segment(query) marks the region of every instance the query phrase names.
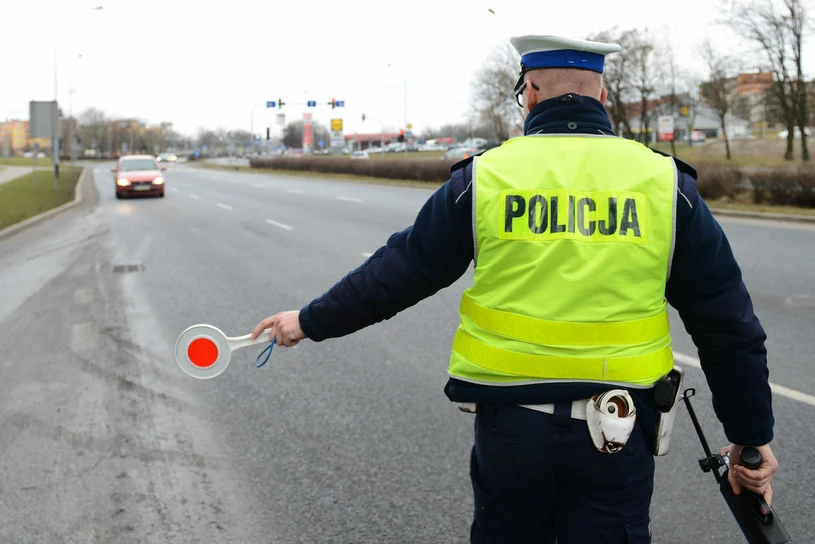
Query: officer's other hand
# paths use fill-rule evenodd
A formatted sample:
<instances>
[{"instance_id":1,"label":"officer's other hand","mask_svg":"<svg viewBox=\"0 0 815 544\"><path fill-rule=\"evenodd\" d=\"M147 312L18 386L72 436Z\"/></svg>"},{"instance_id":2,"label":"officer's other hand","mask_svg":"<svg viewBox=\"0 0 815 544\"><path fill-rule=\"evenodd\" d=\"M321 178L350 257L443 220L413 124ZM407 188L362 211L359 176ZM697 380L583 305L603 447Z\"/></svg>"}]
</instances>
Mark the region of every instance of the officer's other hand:
<instances>
[{"instance_id":1,"label":"officer's other hand","mask_svg":"<svg viewBox=\"0 0 815 544\"><path fill-rule=\"evenodd\" d=\"M276 344L288 347L292 347L299 343L305 336L300 326L299 319L299 311L285 311L266 318L257 325L251 334L251 339L256 339L265 329L271 329L269 336L269 341L275 340Z\"/></svg>"},{"instance_id":2,"label":"officer's other hand","mask_svg":"<svg viewBox=\"0 0 815 544\"><path fill-rule=\"evenodd\" d=\"M770 482L778 470L779 466L774 454L769 444L756 447L762 457L762 461L758 468L754 470L741 466L740 456L743 446L735 444L721 450L722 455L729 450L729 464L728 479L734 494L739 495L743 487L763 496L766 502L771 505L773 493Z\"/></svg>"}]
</instances>

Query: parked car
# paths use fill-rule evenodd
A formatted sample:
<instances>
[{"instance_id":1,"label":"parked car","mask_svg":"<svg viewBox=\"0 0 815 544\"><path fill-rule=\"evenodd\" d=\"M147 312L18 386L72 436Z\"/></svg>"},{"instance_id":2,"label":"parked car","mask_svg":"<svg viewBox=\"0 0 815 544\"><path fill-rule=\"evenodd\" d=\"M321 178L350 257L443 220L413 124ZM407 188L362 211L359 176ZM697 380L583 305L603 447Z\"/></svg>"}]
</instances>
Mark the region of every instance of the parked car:
<instances>
[{"instance_id":1,"label":"parked car","mask_svg":"<svg viewBox=\"0 0 815 544\"><path fill-rule=\"evenodd\" d=\"M156 158L157 162L176 162L178 159L177 155L176 155L172 153L162 153Z\"/></svg>"},{"instance_id":2,"label":"parked car","mask_svg":"<svg viewBox=\"0 0 815 544\"><path fill-rule=\"evenodd\" d=\"M454 160L456 161L466 159L480 152L481 150L477 148L471 147L453 147L448 150L441 158L441 160Z\"/></svg>"},{"instance_id":3,"label":"parked car","mask_svg":"<svg viewBox=\"0 0 815 544\"><path fill-rule=\"evenodd\" d=\"M706 136L704 132L700 131L693 131L690 135L690 140L691 144L696 143L706 143Z\"/></svg>"},{"instance_id":4,"label":"parked car","mask_svg":"<svg viewBox=\"0 0 815 544\"><path fill-rule=\"evenodd\" d=\"M150 155L126 155L119 158L116 166L110 169L114 174L114 178L116 198L127 196L139 195L164 197L164 179L161 172L166 170L167 166L159 166L154 157Z\"/></svg>"},{"instance_id":5,"label":"parked car","mask_svg":"<svg viewBox=\"0 0 815 544\"><path fill-rule=\"evenodd\" d=\"M789 133L786 129L778 133L778 137L781 139L786 139ZM794 138L798 139L801 138L801 132L799 127L795 127L794 134ZM805 135L810 136L811 132L809 128L805 126L804 133Z\"/></svg>"},{"instance_id":6,"label":"parked car","mask_svg":"<svg viewBox=\"0 0 815 544\"><path fill-rule=\"evenodd\" d=\"M370 157L368 152L366 151L356 151L351 154L351 158L354 159L369 159Z\"/></svg>"}]
</instances>

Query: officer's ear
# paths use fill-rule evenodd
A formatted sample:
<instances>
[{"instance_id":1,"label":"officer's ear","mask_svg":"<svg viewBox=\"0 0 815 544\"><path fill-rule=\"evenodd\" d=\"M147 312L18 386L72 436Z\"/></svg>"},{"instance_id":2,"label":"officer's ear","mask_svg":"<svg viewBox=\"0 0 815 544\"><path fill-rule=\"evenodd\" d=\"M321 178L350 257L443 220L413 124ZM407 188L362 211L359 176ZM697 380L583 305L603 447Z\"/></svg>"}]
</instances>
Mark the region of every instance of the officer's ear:
<instances>
[{"instance_id":1,"label":"officer's ear","mask_svg":"<svg viewBox=\"0 0 815 544\"><path fill-rule=\"evenodd\" d=\"M528 114L539 102L539 98L536 92L532 86L531 82L527 81L525 84L527 88L524 94L526 99L527 109L526 113Z\"/></svg>"},{"instance_id":2,"label":"officer's ear","mask_svg":"<svg viewBox=\"0 0 815 544\"><path fill-rule=\"evenodd\" d=\"M604 86L602 86L600 95L599 100L602 104L605 104L608 94L607 88Z\"/></svg>"}]
</instances>

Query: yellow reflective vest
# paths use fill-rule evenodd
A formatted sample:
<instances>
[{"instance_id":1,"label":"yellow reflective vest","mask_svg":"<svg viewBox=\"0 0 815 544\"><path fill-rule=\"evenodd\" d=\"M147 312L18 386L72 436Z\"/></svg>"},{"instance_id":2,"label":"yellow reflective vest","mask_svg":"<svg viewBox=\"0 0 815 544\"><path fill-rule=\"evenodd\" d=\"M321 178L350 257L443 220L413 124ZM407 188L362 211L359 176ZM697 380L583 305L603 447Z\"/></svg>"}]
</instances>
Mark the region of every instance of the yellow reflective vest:
<instances>
[{"instance_id":1,"label":"yellow reflective vest","mask_svg":"<svg viewBox=\"0 0 815 544\"><path fill-rule=\"evenodd\" d=\"M478 384L507 386L554 382L598 382L636 388L647 388L673 368L665 288L673 252L677 174L673 160L655 153L639 143L616 137L584 135L538 135L515 138L473 160L474 284L461 296L460 323L453 343L449 369L450 377Z\"/></svg>"}]
</instances>

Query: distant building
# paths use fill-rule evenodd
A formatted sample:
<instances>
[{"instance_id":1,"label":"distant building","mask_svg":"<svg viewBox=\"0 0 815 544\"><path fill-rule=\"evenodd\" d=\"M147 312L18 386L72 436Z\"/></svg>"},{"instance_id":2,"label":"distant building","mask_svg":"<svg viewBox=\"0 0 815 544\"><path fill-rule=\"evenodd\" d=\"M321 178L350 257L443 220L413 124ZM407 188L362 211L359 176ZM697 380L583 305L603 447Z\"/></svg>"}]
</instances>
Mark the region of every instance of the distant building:
<instances>
[{"instance_id":1,"label":"distant building","mask_svg":"<svg viewBox=\"0 0 815 544\"><path fill-rule=\"evenodd\" d=\"M684 117L682 105L690 102L681 96L674 98L665 96L649 101L646 107L646 115L648 119L648 142L653 143L657 141L657 128L659 116L674 116L674 140L688 140L689 132L698 131L704 132L707 138L722 138L721 124L718 115L710 105L700 102ZM736 115L728 114L725 121L728 139L740 139L749 138L751 134L751 125L749 121ZM634 134L638 136L643 129L641 122L641 103L631 103L629 107L629 123ZM688 126L690 119L694 120L692 126Z\"/></svg>"},{"instance_id":2,"label":"distant building","mask_svg":"<svg viewBox=\"0 0 815 544\"><path fill-rule=\"evenodd\" d=\"M146 129L146 123L137 119L120 119L111 121L108 123L108 153L113 156L134 152L139 152L140 140L141 135Z\"/></svg>"},{"instance_id":3,"label":"distant building","mask_svg":"<svg viewBox=\"0 0 815 544\"><path fill-rule=\"evenodd\" d=\"M753 72L740 74L736 78L736 96L733 103L734 113L745 118L754 126L761 126L766 122L767 114L767 96L774 82L772 73L766 72Z\"/></svg>"},{"instance_id":4,"label":"distant building","mask_svg":"<svg viewBox=\"0 0 815 544\"><path fill-rule=\"evenodd\" d=\"M359 134L348 134L344 135L346 147L356 150L365 150L374 147L382 147L391 142L396 142L400 134L397 132L386 133L382 132L381 133Z\"/></svg>"},{"instance_id":5,"label":"distant building","mask_svg":"<svg viewBox=\"0 0 815 544\"><path fill-rule=\"evenodd\" d=\"M10 121L0 122L0 154L17 155L23 152L31 149L38 144L39 149L44 151L50 149L51 145L51 138L40 138L30 139L29 122L21 120L8 120Z\"/></svg>"}]
</instances>

